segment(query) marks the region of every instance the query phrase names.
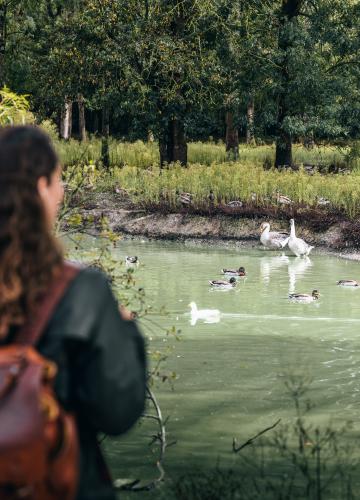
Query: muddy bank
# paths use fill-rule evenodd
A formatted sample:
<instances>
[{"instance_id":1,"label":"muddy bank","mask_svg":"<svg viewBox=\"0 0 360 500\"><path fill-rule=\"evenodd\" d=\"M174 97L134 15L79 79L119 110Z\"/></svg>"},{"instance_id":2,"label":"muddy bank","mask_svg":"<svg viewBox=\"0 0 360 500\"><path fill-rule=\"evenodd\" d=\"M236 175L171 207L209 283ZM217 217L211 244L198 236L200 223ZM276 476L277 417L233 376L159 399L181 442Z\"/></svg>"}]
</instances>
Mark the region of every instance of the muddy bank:
<instances>
[{"instance_id":1,"label":"muddy bank","mask_svg":"<svg viewBox=\"0 0 360 500\"><path fill-rule=\"evenodd\" d=\"M276 214L272 211L267 212L264 208L262 212L229 214L214 213L202 214L195 214L185 210L180 213L165 213L155 212L149 213L145 210L134 207L125 201L117 199L111 196L99 196L81 210L84 218L94 222L90 225L97 228L102 215L108 219L110 227L113 231L129 237L144 237L154 239L158 239L182 241L188 244L208 244L239 247L250 246L255 247L259 246L259 227L264 220L270 222L272 230L289 231L288 221L291 215L282 213ZM360 260L360 221L343 219L325 214L322 221L316 213L314 217L310 212L301 217L297 214L292 215L296 217L297 227L297 235L316 247L317 251L333 252L339 255Z\"/></svg>"}]
</instances>

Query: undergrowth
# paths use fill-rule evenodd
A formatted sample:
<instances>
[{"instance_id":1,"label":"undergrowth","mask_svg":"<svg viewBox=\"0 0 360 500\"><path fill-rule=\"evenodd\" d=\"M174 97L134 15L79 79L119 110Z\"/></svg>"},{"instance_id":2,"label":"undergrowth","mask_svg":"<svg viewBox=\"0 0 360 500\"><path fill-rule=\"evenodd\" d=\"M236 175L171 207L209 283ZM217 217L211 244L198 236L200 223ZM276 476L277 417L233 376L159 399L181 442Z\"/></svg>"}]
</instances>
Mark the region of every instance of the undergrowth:
<instances>
[{"instance_id":1,"label":"undergrowth","mask_svg":"<svg viewBox=\"0 0 360 500\"><path fill-rule=\"evenodd\" d=\"M318 173L310 176L302 169L296 172L291 171L265 170L260 166L250 166L240 163L227 163L208 166L197 164L191 165L186 169L176 164L166 169L155 167L147 169L128 166L122 168L116 167L107 172L92 165L78 165L67 170L76 173L75 177L87 177L83 192L110 192L129 199L134 205L148 210L173 211L183 210L208 213L218 209L231 214L241 213L246 210L251 214L262 208L273 209L279 214L298 215L311 209L323 213L342 213L351 218L356 218L360 212L360 174L354 172L347 175L322 175ZM242 202L242 207L228 207L228 203L235 200ZM286 204L280 195L286 196L290 199ZM183 193L190 193L184 201Z\"/></svg>"},{"instance_id":2,"label":"undergrowth","mask_svg":"<svg viewBox=\"0 0 360 500\"><path fill-rule=\"evenodd\" d=\"M339 168L360 168L360 164L358 150L350 145L342 147L327 145L319 146L309 149L300 144L294 144L293 149L293 160L296 166L307 165L316 166L322 170L335 170ZM111 138L109 143L110 165L119 167L130 166L141 168L146 168L159 165L159 151L157 142L144 142L140 140L133 142L121 141ZM46 122L43 127L52 137L63 164L72 165L81 162L91 162L99 163L101 156L101 139L93 136L88 142L80 143L74 139L67 141L58 141L50 125ZM225 145L221 142L189 142L188 147L188 158L189 164L209 165L226 163L227 159ZM275 158L275 145L263 145L255 146L240 144L239 151L239 162L251 165L272 166Z\"/></svg>"}]
</instances>

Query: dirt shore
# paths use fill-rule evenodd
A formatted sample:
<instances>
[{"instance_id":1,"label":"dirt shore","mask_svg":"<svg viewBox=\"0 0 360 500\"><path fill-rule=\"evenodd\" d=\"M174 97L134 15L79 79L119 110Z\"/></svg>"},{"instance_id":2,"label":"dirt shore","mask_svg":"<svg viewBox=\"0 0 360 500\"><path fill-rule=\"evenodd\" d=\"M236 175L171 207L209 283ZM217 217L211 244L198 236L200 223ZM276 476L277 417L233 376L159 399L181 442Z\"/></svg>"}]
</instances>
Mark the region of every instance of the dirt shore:
<instances>
[{"instance_id":1,"label":"dirt shore","mask_svg":"<svg viewBox=\"0 0 360 500\"><path fill-rule=\"evenodd\" d=\"M136 208L125 201L117 199L110 195L98 195L81 210L84 217L95 221L95 225L104 216L108 219L110 227L114 232L121 233L126 237L142 237L178 241L191 245L203 244L230 247L259 247L259 229L262 221L270 222L272 230L289 231L288 218L281 212L278 217L275 213L257 213L253 215L248 213L232 214L213 213L205 214L194 214L187 210L176 213L149 212L140 208ZM360 221L351 221L337 217L324 216L324 223L316 216L316 222L310 213L308 217L296 217L297 229L297 235L315 246L315 252L334 253L342 257L360 261Z\"/></svg>"}]
</instances>

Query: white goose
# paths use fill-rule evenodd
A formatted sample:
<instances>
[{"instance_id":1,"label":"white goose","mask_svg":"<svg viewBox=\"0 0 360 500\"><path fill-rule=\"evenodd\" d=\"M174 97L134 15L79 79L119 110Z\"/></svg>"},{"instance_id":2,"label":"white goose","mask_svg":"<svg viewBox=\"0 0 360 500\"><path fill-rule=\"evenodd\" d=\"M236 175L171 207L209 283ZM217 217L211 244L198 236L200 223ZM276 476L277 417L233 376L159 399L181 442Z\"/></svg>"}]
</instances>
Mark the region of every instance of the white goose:
<instances>
[{"instance_id":1,"label":"white goose","mask_svg":"<svg viewBox=\"0 0 360 500\"><path fill-rule=\"evenodd\" d=\"M290 236L288 241L288 245L290 249L297 257L308 256L313 248L315 246L311 246L301 239L296 237L295 230L295 224L294 219L291 219L290 222L290 229L291 227Z\"/></svg>"},{"instance_id":2,"label":"white goose","mask_svg":"<svg viewBox=\"0 0 360 500\"><path fill-rule=\"evenodd\" d=\"M274 249L281 249L285 247L288 243L289 237L286 233L274 232L270 232L270 224L267 222L261 224L261 233L260 240L263 246L267 248Z\"/></svg>"},{"instance_id":3,"label":"white goose","mask_svg":"<svg viewBox=\"0 0 360 500\"><path fill-rule=\"evenodd\" d=\"M220 320L220 311L216 309L198 309L196 303L192 302L188 305L191 309L191 324L192 326L196 325L197 320L202 320L206 323L218 323Z\"/></svg>"}]
</instances>

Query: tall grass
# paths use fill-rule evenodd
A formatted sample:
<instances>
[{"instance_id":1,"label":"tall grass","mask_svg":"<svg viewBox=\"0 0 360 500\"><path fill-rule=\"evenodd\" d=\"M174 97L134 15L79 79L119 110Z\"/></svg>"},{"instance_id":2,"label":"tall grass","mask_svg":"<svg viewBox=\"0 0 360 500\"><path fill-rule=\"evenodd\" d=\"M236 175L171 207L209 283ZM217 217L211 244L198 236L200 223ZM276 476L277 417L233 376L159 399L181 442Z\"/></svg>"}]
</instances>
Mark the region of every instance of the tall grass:
<instances>
[{"instance_id":1,"label":"tall grass","mask_svg":"<svg viewBox=\"0 0 360 500\"><path fill-rule=\"evenodd\" d=\"M294 203L309 206L316 206L320 198L327 198L330 202L330 207L344 211L349 217L354 217L360 214L360 174L356 172L346 175L321 175L316 173L310 177L302 168L297 172L288 171L280 172L276 170L264 171L260 165L254 165L250 169L248 164L238 163L225 163L208 166L193 164L185 169L179 165L174 165L167 169L160 170L157 166L150 169L144 169L133 166L117 167L113 168L111 172L98 175L95 184L97 189L101 191L114 190L115 186L126 190L129 194L134 203L145 206L164 205L172 209L181 208L180 192L190 192L192 196L191 206L196 207L209 206L209 194L212 189L215 199L215 206L225 204L232 200L240 200L255 206L271 206L276 205L276 193L278 192L291 198Z\"/></svg>"},{"instance_id":2,"label":"tall grass","mask_svg":"<svg viewBox=\"0 0 360 500\"><path fill-rule=\"evenodd\" d=\"M153 142L145 143L140 140L132 143L110 139L110 159L111 165L120 167L127 166L146 168L159 164L159 153L157 143ZM101 155L101 139L93 138L84 144L74 140L66 141L54 141L62 162L66 165L73 165L80 162L99 162ZM344 164L346 158L347 150L331 146L319 146L309 150L300 145L294 145L293 152L295 164L332 165ZM194 142L188 144L188 153L189 163L207 165L224 163L227 161L224 143L210 143ZM272 166L275 156L275 145L251 146L241 144L239 156L241 163L255 164L262 165L266 162ZM360 169L360 161L358 165Z\"/></svg>"}]
</instances>

